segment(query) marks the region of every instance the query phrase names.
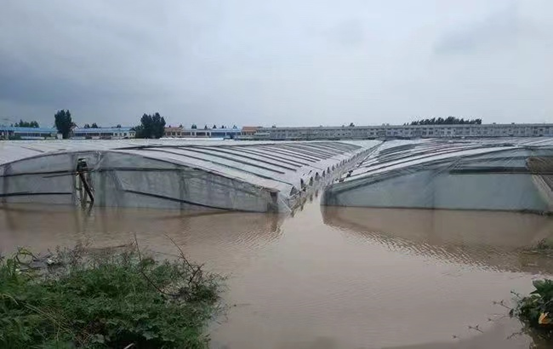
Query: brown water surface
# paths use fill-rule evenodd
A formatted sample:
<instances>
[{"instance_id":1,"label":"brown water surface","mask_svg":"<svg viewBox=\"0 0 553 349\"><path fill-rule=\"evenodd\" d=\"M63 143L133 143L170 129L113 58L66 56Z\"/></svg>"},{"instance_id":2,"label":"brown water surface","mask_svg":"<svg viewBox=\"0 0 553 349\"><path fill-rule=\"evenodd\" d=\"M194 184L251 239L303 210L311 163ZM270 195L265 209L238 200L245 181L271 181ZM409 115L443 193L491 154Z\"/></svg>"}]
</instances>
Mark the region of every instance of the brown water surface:
<instances>
[{"instance_id":1,"label":"brown water surface","mask_svg":"<svg viewBox=\"0 0 553 349\"><path fill-rule=\"evenodd\" d=\"M528 348L533 340L526 335L515 335L520 329L520 323L507 317L508 309L493 303L503 300L509 305L512 290L524 293L531 291L531 279L553 273L553 261L543 256L525 253L522 249L533 245L553 232L553 219L543 216L497 212L444 211L349 208L321 208L315 199L292 217L244 213L188 214L171 211L136 209L95 209L89 212L66 207L48 206L11 205L0 208L0 252L8 253L18 246L25 246L37 251L73 245L80 240L88 240L93 246L104 247L131 242L135 233L142 246L161 253L175 254L175 248L167 237L171 237L194 260L205 263L212 270L228 275L226 301L231 307L227 315L210 328L213 348L245 349L253 348Z\"/></svg>"}]
</instances>

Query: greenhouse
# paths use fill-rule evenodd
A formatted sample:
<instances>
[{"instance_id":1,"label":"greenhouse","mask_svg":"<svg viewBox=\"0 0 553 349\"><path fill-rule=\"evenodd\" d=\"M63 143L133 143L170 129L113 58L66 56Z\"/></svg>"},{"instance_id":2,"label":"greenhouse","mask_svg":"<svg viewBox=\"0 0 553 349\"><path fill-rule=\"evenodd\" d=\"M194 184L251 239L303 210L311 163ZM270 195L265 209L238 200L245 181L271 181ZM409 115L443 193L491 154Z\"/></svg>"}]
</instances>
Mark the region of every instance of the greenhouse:
<instances>
[{"instance_id":1,"label":"greenhouse","mask_svg":"<svg viewBox=\"0 0 553 349\"><path fill-rule=\"evenodd\" d=\"M323 199L323 205L340 206L403 208L524 211L540 213L552 212L553 206L553 141L549 139L515 139L456 141L424 140L399 140L385 142L373 150L356 168L349 171L326 190Z\"/></svg>"},{"instance_id":2,"label":"greenhouse","mask_svg":"<svg viewBox=\"0 0 553 349\"><path fill-rule=\"evenodd\" d=\"M370 146L375 146L380 142L338 142L334 141L281 143L258 142L217 142L120 140L101 141L0 142L0 201L5 204L27 202L53 204L73 204L119 207L145 207L179 209L230 210L252 212L286 212L294 208L305 194L327 183L366 154Z\"/></svg>"}]
</instances>

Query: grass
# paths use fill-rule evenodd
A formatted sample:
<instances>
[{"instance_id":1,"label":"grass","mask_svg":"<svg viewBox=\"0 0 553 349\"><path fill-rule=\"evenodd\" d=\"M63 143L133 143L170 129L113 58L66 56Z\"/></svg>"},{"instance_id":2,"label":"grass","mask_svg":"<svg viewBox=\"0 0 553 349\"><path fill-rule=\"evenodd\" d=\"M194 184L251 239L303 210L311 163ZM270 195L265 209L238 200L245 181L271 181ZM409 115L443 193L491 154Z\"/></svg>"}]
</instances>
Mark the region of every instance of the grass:
<instances>
[{"instance_id":1,"label":"grass","mask_svg":"<svg viewBox=\"0 0 553 349\"><path fill-rule=\"evenodd\" d=\"M9 258L0 258L0 348L207 348L209 339L204 332L208 323L221 310L219 293L221 289L221 277L205 272L201 266L189 262L182 252L179 259L159 261L143 255L136 244L123 249L90 253L81 244L70 250L59 251L54 258L48 260L48 267L36 269L28 268L35 257L28 251L21 249Z\"/></svg>"}]
</instances>

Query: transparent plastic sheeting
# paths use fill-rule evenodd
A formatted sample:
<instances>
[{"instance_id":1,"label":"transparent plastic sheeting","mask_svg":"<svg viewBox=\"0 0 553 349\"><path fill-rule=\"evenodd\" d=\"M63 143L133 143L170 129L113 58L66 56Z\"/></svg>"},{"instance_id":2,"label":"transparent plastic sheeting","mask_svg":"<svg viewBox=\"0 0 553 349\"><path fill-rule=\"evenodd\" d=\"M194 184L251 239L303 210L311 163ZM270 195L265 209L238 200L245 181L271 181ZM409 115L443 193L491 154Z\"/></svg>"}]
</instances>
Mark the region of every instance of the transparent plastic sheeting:
<instances>
[{"instance_id":1,"label":"transparent plastic sheeting","mask_svg":"<svg viewBox=\"0 0 553 349\"><path fill-rule=\"evenodd\" d=\"M0 144L0 201L4 203L27 202L66 204L76 204L82 201L82 181L77 172L77 163L82 162L86 163L85 177L94 194L94 205L122 207L144 207L182 209L214 209L259 212L279 212L292 210L307 193L328 183L365 156L370 149L380 143L376 141L356 142L244 142L143 141L64 141L4 142Z\"/></svg>"},{"instance_id":2,"label":"transparent plastic sheeting","mask_svg":"<svg viewBox=\"0 0 553 349\"><path fill-rule=\"evenodd\" d=\"M527 139L510 138L498 140L415 140L387 141L377 147L351 170L346 173L326 190L323 197L323 205L334 206L441 209L517 211L543 213L551 212L553 207L553 139Z\"/></svg>"}]
</instances>

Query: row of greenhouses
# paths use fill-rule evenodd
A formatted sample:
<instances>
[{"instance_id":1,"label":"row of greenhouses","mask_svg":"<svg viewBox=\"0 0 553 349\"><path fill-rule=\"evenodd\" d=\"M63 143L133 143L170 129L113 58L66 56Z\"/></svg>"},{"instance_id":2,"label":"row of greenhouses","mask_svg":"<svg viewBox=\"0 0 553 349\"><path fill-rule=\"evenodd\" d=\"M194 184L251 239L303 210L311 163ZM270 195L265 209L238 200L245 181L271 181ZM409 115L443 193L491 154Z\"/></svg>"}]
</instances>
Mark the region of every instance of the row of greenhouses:
<instances>
[{"instance_id":1,"label":"row of greenhouses","mask_svg":"<svg viewBox=\"0 0 553 349\"><path fill-rule=\"evenodd\" d=\"M146 207L188 210L225 210L255 212L290 212L308 195L316 190L323 190L322 205L329 206L472 210L492 210L549 213L553 206L553 139L506 138L490 140L431 140L279 142L193 141L171 140L71 141L25 141L0 143L0 201L5 204L16 203L76 204L115 207Z\"/></svg>"},{"instance_id":2,"label":"row of greenhouses","mask_svg":"<svg viewBox=\"0 0 553 349\"><path fill-rule=\"evenodd\" d=\"M372 146L377 145L377 141L358 144L350 142L290 142L286 143L162 141L134 141L66 141L4 142L0 144L0 198L3 203L18 203L75 204L117 207L151 207L156 208L226 210L254 212L284 212L292 210L308 192L323 186L364 156Z\"/></svg>"},{"instance_id":3,"label":"row of greenhouses","mask_svg":"<svg viewBox=\"0 0 553 349\"><path fill-rule=\"evenodd\" d=\"M553 207L553 139L515 139L456 141L428 140L411 141L403 140L385 142L374 148L370 154L325 191L323 204L330 206L473 210L525 211L541 213L551 212Z\"/></svg>"}]
</instances>

